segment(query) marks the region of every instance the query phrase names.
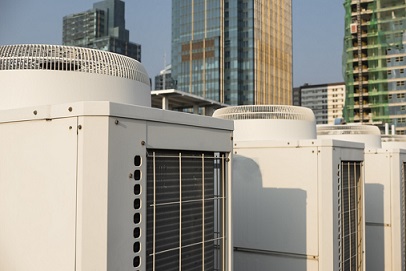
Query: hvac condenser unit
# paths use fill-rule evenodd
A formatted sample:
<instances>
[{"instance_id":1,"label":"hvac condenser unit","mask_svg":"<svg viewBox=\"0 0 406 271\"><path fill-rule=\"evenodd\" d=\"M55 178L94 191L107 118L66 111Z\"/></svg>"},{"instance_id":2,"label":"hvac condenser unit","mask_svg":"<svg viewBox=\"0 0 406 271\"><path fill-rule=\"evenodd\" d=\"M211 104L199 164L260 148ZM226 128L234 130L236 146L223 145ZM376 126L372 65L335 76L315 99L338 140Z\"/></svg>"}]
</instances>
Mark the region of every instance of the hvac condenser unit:
<instances>
[{"instance_id":1,"label":"hvac condenser unit","mask_svg":"<svg viewBox=\"0 0 406 271\"><path fill-rule=\"evenodd\" d=\"M237 106L217 110L214 115L219 118L234 120L233 188L233 226L234 270L287 270L292 271L313 270L364 270L364 243L363 144L331 140L317 140L315 118L310 109L290 106Z\"/></svg>"},{"instance_id":2,"label":"hvac condenser unit","mask_svg":"<svg viewBox=\"0 0 406 271\"><path fill-rule=\"evenodd\" d=\"M399 148L406 149L406 135L382 135L381 138L382 148Z\"/></svg>"},{"instance_id":3,"label":"hvac condenser unit","mask_svg":"<svg viewBox=\"0 0 406 271\"><path fill-rule=\"evenodd\" d=\"M0 270L98 271L131 270L231 270L230 205L230 153L232 149L232 122L211 118L150 108L149 79L142 65L133 59L112 53L73 47L40 45L0 46Z\"/></svg>"},{"instance_id":4,"label":"hvac condenser unit","mask_svg":"<svg viewBox=\"0 0 406 271\"><path fill-rule=\"evenodd\" d=\"M365 160L364 164L365 172L365 212L366 234L366 270L370 271L387 270L405 270L405 178L406 150L398 148L402 143L399 136L383 136L382 141L389 142L381 147L381 134L378 127L365 125L338 125L334 126L326 125L321 125L317 127L318 129L318 138L331 138L340 139L344 138L349 141L365 143ZM400 145L396 146L397 141Z\"/></svg>"}]
</instances>

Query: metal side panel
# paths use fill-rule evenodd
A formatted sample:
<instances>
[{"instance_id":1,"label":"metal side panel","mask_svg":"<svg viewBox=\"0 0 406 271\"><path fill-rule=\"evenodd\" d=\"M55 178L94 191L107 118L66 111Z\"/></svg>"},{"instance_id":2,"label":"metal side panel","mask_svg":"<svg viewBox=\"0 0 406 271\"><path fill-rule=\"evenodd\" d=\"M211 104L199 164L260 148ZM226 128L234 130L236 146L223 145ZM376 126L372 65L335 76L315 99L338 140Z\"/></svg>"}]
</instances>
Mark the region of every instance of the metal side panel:
<instances>
[{"instance_id":1,"label":"metal side panel","mask_svg":"<svg viewBox=\"0 0 406 271\"><path fill-rule=\"evenodd\" d=\"M146 245L145 241L146 237L146 211L147 207L146 196L147 161L146 152L146 121L109 117L108 122L109 127L108 156L108 229L107 233L108 253L107 262L108 270L145 270L146 262Z\"/></svg>"},{"instance_id":2,"label":"metal side panel","mask_svg":"<svg viewBox=\"0 0 406 271\"><path fill-rule=\"evenodd\" d=\"M75 229L76 199L77 127L77 117L61 119L14 122L0 124L0 270L8 270L23 271L27 270L38 271L50 271L54 270L69 271L75 270Z\"/></svg>"},{"instance_id":3,"label":"metal side panel","mask_svg":"<svg viewBox=\"0 0 406 271\"><path fill-rule=\"evenodd\" d=\"M213 129L205 127L198 127L187 125L179 125L160 122L148 122L147 129L148 140L147 143L147 147L153 149L165 149L188 150L199 150L221 152L230 152L232 149L232 131L228 130Z\"/></svg>"},{"instance_id":4,"label":"metal side panel","mask_svg":"<svg viewBox=\"0 0 406 271\"><path fill-rule=\"evenodd\" d=\"M78 117L78 164L77 197L77 220L76 271L85 271L92 270L107 271L107 245L108 227L107 223L108 219L108 151L109 117Z\"/></svg>"},{"instance_id":5,"label":"metal side panel","mask_svg":"<svg viewBox=\"0 0 406 271\"><path fill-rule=\"evenodd\" d=\"M391 153L365 151L365 213L366 235L366 268L371 271L388 269L392 271L392 262L391 257L392 253L391 240L393 225L391 222L391 196L393 172ZM398 176L399 179L399 171Z\"/></svg>"},{"instance_id":6,"label":"metal side panel","mask_svg":"<svg viewBox=\"0 0 406 271\"><path fill-rule=\"evenodd\" d=\"M270 262L276 263L271 267L277 270L306 270L309 261L317 262L319 248L318 223L317 154L317 147L293 148L248 148L238 149L238 142L233 159L233 222L234 249L245 253L234 254L234 270L247 270L239 267L239 255L246 257L257 254L265 254L270 255L263 264ZM300 268L294 269L288 269L289 263L293 258ZM266 270L267 264L257 270Z\"/></svg>"}]
</instances>

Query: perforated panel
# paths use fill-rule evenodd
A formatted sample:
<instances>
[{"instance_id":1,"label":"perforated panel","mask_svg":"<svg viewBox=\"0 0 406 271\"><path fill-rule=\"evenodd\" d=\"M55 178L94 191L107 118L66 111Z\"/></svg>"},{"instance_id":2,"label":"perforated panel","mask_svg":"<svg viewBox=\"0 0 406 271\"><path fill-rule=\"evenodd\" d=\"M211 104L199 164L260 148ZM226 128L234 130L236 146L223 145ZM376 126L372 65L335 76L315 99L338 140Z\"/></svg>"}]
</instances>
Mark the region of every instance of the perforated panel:
<instances>
[{"instance_id":1,"label":"perforated panel","mask_svg":"<svg viewBox=\"0 0 406 271\"><path fill-rule=\"evenodd\" d=\"M225 200L224 187L226 161L225 156L213 153L171 151L149 150L148 160L147 195L147 270L223 270L224 244L224 229L225 221L224 204Z\"/></svg>"},{"instance_id":2,"label":"perforated panel","mask_svg":"<svg viewBox=\"0 0 406 271\"><path fill-rule=\"evenodd\" d=\"M132 58L109 52L86 48L69 46L53 45L45 45L27 44L25 45L10 45L0 46L0 70L49 70L70 71L90 73L102 74L136 80L150 86L148 74L142 64Z\"/></svg>"},{"instance_id":3,"label":"perforated panel","mask_svg":"<svg viewBox=\"0 0 406 271\"><path fill-rule=\"evenodd\" d=\"M345 271L355 271L362 270L363 263L362 250L362 207L362 199L361 164L360 162L343 162L341 164L341 169L338 187L339 195L338 197L339 201L339 246L340 248L339 263L340 270Z\"/></svg>"}]
</instances>

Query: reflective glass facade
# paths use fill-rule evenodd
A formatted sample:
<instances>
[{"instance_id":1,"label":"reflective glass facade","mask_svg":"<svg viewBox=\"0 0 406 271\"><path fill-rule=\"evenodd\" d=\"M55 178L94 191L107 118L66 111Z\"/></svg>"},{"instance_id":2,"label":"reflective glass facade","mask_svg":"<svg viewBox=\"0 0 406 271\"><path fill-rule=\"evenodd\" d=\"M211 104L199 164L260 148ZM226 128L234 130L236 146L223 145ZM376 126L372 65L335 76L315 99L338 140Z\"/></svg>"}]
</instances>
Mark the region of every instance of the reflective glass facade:
<instances>
[{"instance_id":1,"label":"reflective glass facade","mask_svg":"<svg viewBox=\"0 0 406 271\"><path fill-rule=\"evenodd\" d=\"M255 104L291 104L292 78L292 35L291 12L291 0L172 0L172 76L176 83L176 89L232 105Z\"/></svg>"}]
</instances>

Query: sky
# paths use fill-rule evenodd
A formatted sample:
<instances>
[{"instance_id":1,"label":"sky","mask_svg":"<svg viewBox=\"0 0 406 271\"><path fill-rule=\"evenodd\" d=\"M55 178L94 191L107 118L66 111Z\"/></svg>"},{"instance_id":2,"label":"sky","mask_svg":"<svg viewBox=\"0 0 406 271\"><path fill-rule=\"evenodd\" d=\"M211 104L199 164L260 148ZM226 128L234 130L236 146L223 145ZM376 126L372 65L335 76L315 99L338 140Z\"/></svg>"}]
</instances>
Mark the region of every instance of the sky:
<instances>
[{"instance_id":1,"label":"sky","mask_svg":"<svg viewBox=\"0 0 406 271\"><path fill-rule=\"evenodd\" d=\"M316 84L343 82L342 71L342 60L344 25L344 15L343 0L292 0L293 30L293 86L298 87L305 83ZM0 0L0 45L21 44L62 44L62 22L63 16L91 9L95 0ZM171 0L126 0L126 27L130 32L130 41L142 44L142 61L150 77L154 78L165 65L170 63L171 47Z\"/></svg>"}]
</instances>

